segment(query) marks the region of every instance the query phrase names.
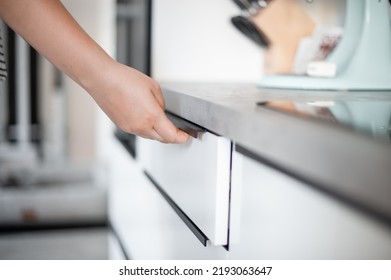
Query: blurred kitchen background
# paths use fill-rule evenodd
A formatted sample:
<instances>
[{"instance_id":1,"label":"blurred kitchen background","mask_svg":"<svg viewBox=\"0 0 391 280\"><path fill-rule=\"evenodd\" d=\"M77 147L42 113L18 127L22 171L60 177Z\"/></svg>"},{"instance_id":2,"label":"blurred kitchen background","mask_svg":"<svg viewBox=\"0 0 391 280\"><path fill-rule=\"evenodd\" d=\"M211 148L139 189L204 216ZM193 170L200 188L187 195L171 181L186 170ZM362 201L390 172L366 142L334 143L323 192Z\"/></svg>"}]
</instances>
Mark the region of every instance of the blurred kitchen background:
<instances>
[{"instance_id":1,"label":"blurred kitchen background","mask_svg":"<svg viewBox=\"0 0 391 280\"><path fill-rule=\"evenodd\" d=\"M76 84L57 70L31 48L11 30L2 25L1 29L5 38L8 69L8 78L0 96L0 259L103 259L128 258L114 225L127 210L126 203L118 203L123 196L132 195L131 191L120 192L122 186L138 184L141 179L136 176L129 181L130 168L127 162L131 157L128 152L134 153L135 137L121 133L100 110L89 96ZM245 82L255 83L263 74L264 52L262 48L242 34L232 25L231 18L242 13L232 0L62 0L64 4L87 32L109 53L123 63L134 67L160 81ZM343 27L345 1L315 1L311 4L303 0L302 4L314 15L318 23ZM126 141L127 151L120 145Z\"/></svg>"}]
</instances>

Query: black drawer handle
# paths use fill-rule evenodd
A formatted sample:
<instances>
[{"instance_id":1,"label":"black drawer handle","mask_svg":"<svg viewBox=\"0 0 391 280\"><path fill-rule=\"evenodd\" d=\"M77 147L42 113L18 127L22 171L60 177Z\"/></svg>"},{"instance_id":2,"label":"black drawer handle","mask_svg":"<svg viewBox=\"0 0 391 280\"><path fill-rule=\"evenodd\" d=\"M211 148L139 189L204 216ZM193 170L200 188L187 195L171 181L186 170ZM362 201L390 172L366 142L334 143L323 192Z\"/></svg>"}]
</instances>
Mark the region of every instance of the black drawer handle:
<instances>
[{"instance_id":1,"label":"black drawer handle","mask_svg":"<svg viewBox=\"0 0 391 280\"><path fill-rule=\"evenodd\" d=\"M158 184L145 170L144 173L151 182L156 188L163 197L178 215L187 226L203 245L204 246L206 247L209 239L207 237L197 226L180 208L171 198Z\"/></svg>"},{"instance_id":2,"label":"black drawer handle","mask_svg":"<svg viewBox=\"0 0 391 280\"><path fill-rule=\"evenodd\" d=\"M201 127L182 118L167 111L166 110L166 114L169 119L174 123L174 125L191 136L195 138L197 138L198 133L206 132L206 129Z\"/></svg>"}]
</instances>

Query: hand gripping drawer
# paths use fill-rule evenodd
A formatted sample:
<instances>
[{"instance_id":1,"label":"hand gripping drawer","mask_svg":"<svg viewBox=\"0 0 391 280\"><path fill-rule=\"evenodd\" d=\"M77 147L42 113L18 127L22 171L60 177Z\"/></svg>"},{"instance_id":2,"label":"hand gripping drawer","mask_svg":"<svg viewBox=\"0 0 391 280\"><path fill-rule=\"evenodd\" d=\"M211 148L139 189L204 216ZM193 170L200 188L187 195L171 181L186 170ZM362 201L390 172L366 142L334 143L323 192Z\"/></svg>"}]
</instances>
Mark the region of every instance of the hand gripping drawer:
<instances>
[{"instance_id":1,"label":"hand gripping drawer","mask_svg":"<svg viewBox=\"0 0 391 280\"><path fill-rule=\"evenodd\" d=\"M163 195L168 197L214 245L227 245L229 205L230 177L231 142L227 139L208 132L197 131L186 143L181 145L169 144L164 144L154 141L142 139L138 142L138 154L141 165L148 175L161 190ZM181 127L179 123L175 121L176 126Z\"/></svg>"}]
</instances>

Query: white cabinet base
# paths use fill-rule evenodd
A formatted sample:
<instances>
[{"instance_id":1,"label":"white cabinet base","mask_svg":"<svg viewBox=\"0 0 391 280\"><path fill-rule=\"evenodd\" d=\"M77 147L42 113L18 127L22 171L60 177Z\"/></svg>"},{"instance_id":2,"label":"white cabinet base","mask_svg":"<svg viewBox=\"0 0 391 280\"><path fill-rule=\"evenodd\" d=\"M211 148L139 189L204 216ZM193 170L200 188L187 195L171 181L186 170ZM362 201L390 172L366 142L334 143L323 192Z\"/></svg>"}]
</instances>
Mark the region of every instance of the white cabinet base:
<instances>
[{"instance_id":1,"label":"white cabinet base","mask_svg":"<svg viewBox=\"0 0 391 280\"><path fill-rule=\"evenodd\" d=\"M261 164L234 151L233 163L231 223L230 258L235 259L391 259L391 229L368 216L327 196L308 186L280 172Z\"/></svg>"}]
</instances>

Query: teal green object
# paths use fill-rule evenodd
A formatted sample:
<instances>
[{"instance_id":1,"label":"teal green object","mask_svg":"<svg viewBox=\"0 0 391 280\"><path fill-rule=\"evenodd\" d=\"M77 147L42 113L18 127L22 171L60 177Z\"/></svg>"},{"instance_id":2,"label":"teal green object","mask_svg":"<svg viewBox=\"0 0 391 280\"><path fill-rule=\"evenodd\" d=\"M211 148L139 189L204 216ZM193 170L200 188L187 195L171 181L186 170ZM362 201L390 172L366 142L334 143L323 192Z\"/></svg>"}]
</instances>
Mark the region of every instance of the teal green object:
<instances>
[{"instance_id":1,"label":"teal green object","mask_svg":"<svg viewBox=\"0 0 391 280\"><path fill-rule=\"evenodd\" d=\"M327 61L336 63L337 67L337 75L332 78L323 78L306 76L290 75L269 75L262 77L258 83L259 87L266 88L297 89L320 90L334 90L345 91L370 90L387 91L391 90L391 32L389 6L389 0L347 0L347 13L345 23L345 29L343 38Z\"/></svg>"},{"instance_id":2,"label":"teal green object","mask_svg":"<svg viewBox=\"0 0 391 280\"><path fill-rule=\"evenodd\" d=\"M340 101L335 103L330 109L334 117L340 122L354 127L358 132L368 133L378 139L382 139L387 141L391 141L391 102L377 101Z\"/></svg>"}]
</instances>

